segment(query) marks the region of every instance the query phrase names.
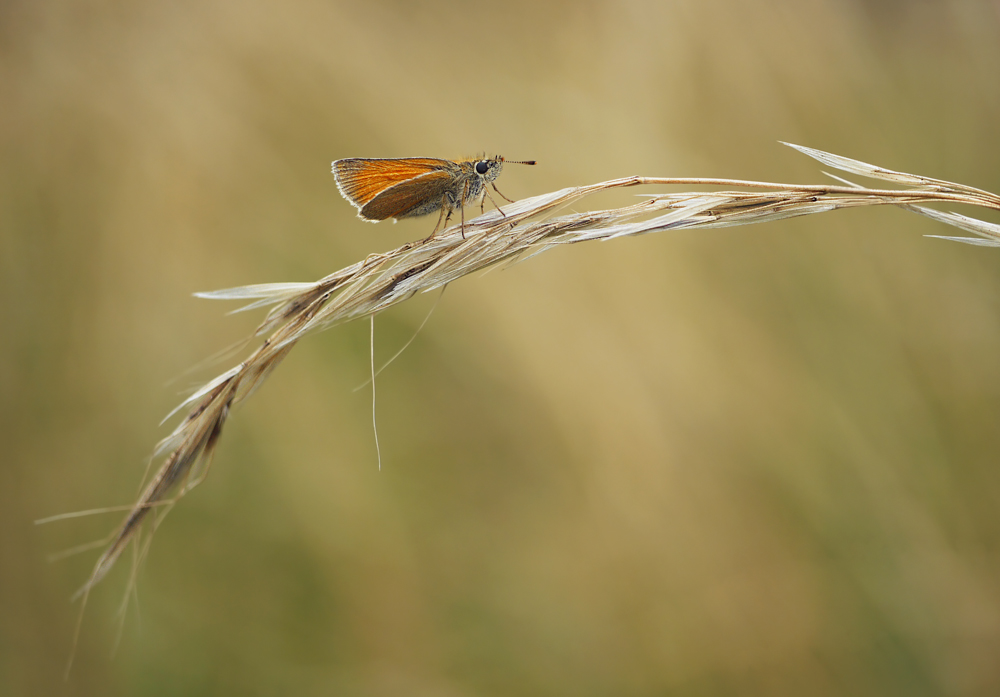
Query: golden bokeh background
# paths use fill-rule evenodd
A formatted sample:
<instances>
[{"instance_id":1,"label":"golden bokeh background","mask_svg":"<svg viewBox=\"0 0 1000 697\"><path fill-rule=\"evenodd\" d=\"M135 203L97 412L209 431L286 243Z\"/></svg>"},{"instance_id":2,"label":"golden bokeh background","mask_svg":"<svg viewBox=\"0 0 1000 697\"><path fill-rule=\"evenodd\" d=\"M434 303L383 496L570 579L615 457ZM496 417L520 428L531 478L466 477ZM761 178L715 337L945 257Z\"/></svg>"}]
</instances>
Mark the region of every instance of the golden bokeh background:
<instances>
[{"instance_id":1,"label":"golden bokeh background","mask_svg":"<svg viewBox=\"0 0 1000 697\"><path fill-rule=\"evenodd\" d=\"M746 228L671 233L570 247L451 284L423 332L378 381L383 471L377 471L368 391L351 392L368 374L368 323L359 321L308 338L229 421L209 478L168 516L154 540L112 659L130 555L90 597L72 676L62 682L78 607L67 600L88 575L97 551L49 565L46 555L106 535L120 513L34 527L36 517L132 501L164 416L188 387L239 360L184 371L249 333L261 314L225 316L232 305L191 298L193 292L253 283L310 280L429 232L433 218L368 226L337 193L328 163L337 157L495 154L539 160L539 167L507 167L499 187L512 198L628 175L733 177L821 184L821 166L777 143L781 139L904 170L1000 192L1000 3L990 0L818 0L578 2L143 2L5 2L0 8L0 408L0 695L1000 695L1000 252L924 238L955 231L901 210L863 209ZM435 300L426 294L377 317L375 352L384 361L408 340ZM633 202L634 189L592 205Z\"/></svg>"}]
</instances>

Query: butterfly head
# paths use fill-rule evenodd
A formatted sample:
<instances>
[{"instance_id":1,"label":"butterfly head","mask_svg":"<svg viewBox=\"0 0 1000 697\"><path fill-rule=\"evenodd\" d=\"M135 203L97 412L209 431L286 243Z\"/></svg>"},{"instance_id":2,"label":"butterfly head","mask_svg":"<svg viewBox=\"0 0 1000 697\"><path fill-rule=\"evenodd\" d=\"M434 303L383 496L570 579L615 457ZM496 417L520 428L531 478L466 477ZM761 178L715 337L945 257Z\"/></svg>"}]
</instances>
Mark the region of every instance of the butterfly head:
<instances>
[{"instance_id":1,"label":"butterfly head","mask_svg":"<svg viewBox=\"0 0 1000 697\"><path fill-rule=\"evenodd\" d=\"M505 163L534 165L535 161L507 161L500 155L494 157L477 159L473 163L473 172L486 183L494 182L500 174Z\"/></svg>"}]
</instances>

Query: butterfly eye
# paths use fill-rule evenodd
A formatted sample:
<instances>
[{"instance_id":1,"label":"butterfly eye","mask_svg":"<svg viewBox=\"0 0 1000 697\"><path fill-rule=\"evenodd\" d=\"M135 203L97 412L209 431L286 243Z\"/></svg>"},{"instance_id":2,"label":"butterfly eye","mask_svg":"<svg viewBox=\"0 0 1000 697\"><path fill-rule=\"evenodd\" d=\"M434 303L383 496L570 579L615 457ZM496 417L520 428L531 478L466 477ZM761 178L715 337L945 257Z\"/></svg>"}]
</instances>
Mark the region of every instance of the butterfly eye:
<instances>
[{"instance_id":1,"label":"butterfly eye","mask_svg":"<svg viewBox=\"0 0 1000 697\"><path fill-rule=\"evenodd\" d=\"M481 161L475 164L475 169L476 173L480 175L485 175L489 168L489 164L485 161Z\"/></svg>"}]
</instances>

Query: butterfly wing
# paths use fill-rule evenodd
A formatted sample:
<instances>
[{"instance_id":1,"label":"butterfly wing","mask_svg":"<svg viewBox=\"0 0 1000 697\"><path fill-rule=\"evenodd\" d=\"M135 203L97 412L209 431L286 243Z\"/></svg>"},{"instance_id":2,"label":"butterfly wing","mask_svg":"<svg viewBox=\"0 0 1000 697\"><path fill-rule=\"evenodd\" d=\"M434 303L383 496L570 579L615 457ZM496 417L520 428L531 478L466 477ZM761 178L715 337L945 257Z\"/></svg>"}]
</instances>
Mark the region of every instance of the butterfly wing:
<instances>
[{"instance_id":1,"label":"butterfly wing","mask_svg":"<svg viewBox=\"0 0 1000 697\"><path fill-rule=\"evenodd\" d=\"M332 168L340 193L355 207L362 209L380 194L391 188L419 177L450 178L449 170L457 166L453 162L434 158L414 158L380 159L350 158L333 162ZM389 215L378 218L362 215L362 217L374 220L386 219Z\"/></svg>"},{"instance_id":2,"label":"butterfly wing","mask_svg":"<svg viewBox=\"0 0 1000 697\"><path fill-rule=\"evenodd\" d=\"M445 171L433 171L399 183L380 192L360 209L359 215L364 219L374 221L424 215L439 210L446 192L454 185L454 176Z\"/></svg>"}]
</instances>

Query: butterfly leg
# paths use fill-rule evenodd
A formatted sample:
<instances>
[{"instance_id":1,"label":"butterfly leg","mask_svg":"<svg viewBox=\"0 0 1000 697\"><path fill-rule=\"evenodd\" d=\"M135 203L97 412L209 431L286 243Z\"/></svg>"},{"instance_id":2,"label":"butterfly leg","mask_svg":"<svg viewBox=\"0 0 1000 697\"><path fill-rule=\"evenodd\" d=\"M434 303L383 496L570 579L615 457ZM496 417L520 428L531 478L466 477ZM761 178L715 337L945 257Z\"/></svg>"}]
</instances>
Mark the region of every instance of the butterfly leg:
<instances>
[{"instance_id":1,"label":"butterfly leg","mask_svg":"<svg viewBox=\"0 0 1000 697\"><path fill-rule=\"evenodd\" d=\"M427 242L434 238L437 233L442 227L442 220L446 226L451 214L451 211L448 205L447 196L442 197L441 210L437 223L431 234L423 242Z\"/></svg>"},{"instance_id":2,"label":"butterfly leg","mask_svg":"<svg viewBox=\"0 0 1000 697\"><path fill-rule=\"evenodd\" d=\"M459 202L459 206L461 210L461 234L463 239L465 239L464 230L464 225L465 221L464 216L464 208L467 198L469 194L469 183L470 182L466 181L463 191L463 195Z\"/></svg>"},{"instance_id":3,"label":"butterfly leg","mask_svg":"<svg viewBox=\"0 0 1000 697\"><path fill-rule=\"evenodd\" d=\"M484 190L484 202L487 195L491 202L495 206L496 210L500 213L502 217L506 218L505 214L490 194L489 194L488 190L484 187L483 192ZM497 193L503 196L498 190Z\"/></svg>"},{"instance_id":4,"label":"butterfly leg","mask_svg":"<svg viewBox=\"0 0 1000 697\"><path fill-rule=\"evenodd\" d=\"M513 203L514 201L508 198L499 191L495 185L496 184L491 182L491 186L493 187L494 191L508 202L509 202Z\"/></svg>"}]
</instances>

